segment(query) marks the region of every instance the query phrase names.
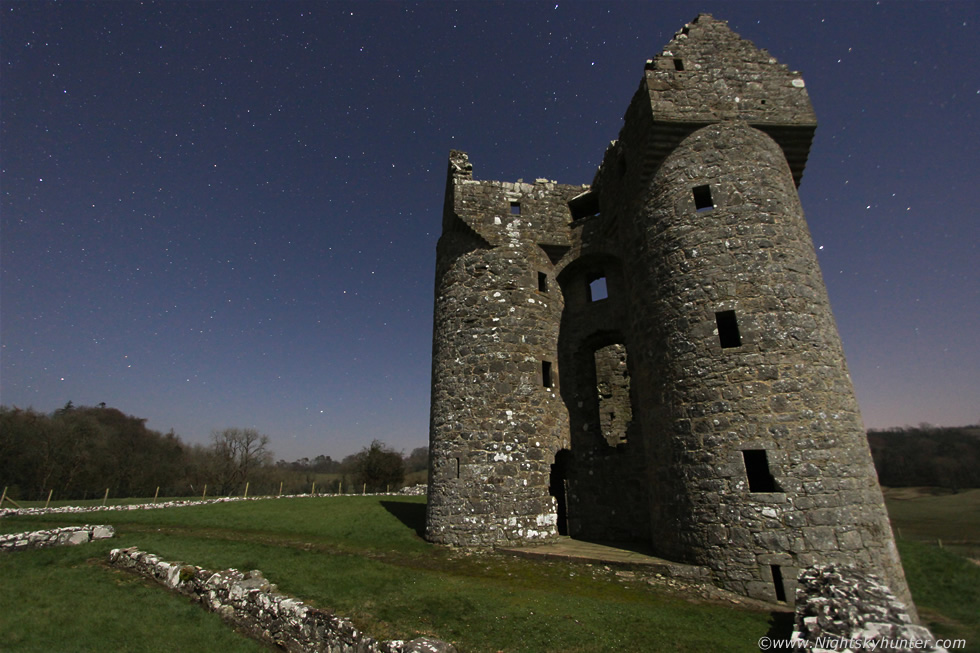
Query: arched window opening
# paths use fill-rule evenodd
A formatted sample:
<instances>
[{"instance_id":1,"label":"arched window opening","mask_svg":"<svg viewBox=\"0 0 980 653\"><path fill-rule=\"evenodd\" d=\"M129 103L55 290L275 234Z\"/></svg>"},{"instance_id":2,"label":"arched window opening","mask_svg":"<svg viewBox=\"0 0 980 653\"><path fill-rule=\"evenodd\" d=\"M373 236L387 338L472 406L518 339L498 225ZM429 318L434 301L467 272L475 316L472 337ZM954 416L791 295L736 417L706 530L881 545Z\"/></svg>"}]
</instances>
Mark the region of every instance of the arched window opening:
<instances>
[{"instance_id":1,"label":"arched window opening","mask_svg":"<svg viewBox=\"0 0 980 653\"><path fill-rule=\"evenodd\" d=\"M626 347L622 344L611 344L596 350L594 354L596 375L596 390L598 399L599 421L601 433L607 444L613 448L627 443L627 434L632 418L631 396Z\"/></svg>"}]
</instances>

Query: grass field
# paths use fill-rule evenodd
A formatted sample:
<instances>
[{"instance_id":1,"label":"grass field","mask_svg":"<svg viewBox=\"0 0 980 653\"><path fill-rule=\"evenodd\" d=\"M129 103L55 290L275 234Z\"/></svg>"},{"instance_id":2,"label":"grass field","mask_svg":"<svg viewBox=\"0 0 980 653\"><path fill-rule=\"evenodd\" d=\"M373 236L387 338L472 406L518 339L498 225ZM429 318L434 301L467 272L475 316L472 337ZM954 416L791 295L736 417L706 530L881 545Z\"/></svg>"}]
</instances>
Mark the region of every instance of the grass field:
<instances>
[{"instance_id":1,"label":"grass field","mask_svg":"<svg viewBox=\"0 0 980 653\"><path fill-rule=\"evenodd\" d=\"M971 489L956 493L939 488L884 488L887 508L896 537L931 543L980 562L980 489Z\"/></svg>"},{"instance_id":2,"label":"grass field","mask_svg":"<svg viewBox=\"0 0 980 653\"><path fill-rule=\"evenodd\" d=\"M420 536L425 498L372 496L277 499L144 511L0 519L0 532L15 532L77 523L110 523L118 529L116 539L79 546L0 555L0 651L244 651L265 649L233 633L218 617L161 588L103 566L108 549L135 545L164 557L212 568L260 569L282 591L349 618L374 637L408 639L426 633L454 642L462 652L532 651L758 651L756 643L763 634L786 635L784 616L683 599L665 587L624 583L600 567L566 563L534 561L489 554L464 554L428 544ZM934 545L905 541L900 547L921 613L941 634L966 638L979 651L980 568Z\"/></svg>"}]
</instances>

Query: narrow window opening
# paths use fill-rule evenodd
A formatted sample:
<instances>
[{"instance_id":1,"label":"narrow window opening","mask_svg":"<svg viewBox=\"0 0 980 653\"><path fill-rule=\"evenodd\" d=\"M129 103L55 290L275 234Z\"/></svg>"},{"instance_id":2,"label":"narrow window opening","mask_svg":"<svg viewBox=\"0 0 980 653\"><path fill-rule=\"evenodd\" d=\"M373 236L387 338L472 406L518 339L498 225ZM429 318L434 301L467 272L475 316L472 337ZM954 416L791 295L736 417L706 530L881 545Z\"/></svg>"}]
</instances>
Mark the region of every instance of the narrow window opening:
<instances>
[{"instance_id":1,"label":"narrow window opening","mask_svg":"<svg viewBox=\"0 0 980 653\"><path fill-rule=\"evenodd\" d=\"M460 459L461 458L457 457L453 459L453 474L457 480L460 478Z\"/></svg>"},{"instance_id":2,"label":"narrow window opening","mask_svg":"<svg viewBox=\"0 0 980 653\"><path fill-rule=\"evenodd\" d=\"M510 213L513 215L521 215L521 206L519 202L515 202L511 201L510 204Z\"/></svg>"},{"instance_id":3,"label":"narrow window opening","mask_svg":"<svg viewBox=\"0 0 980 653\"><path fill-rule=\"evenodd\" d=\"M766 450L744 450L742 451L750 492L778 492L779 490L775 480L770 471Z\"/></svg>"},{"instance_id":4,"label":"narrow window opening","mask_svg":"<svg viewBox=\"0 0 980 653\"><path fill-rule=\"evenodd\" d=\"M576 220L596 215L600 213L599 193L594 191L588 191L571 199L568 203L571 214L573 220Z\"/></svg>"},{"instance_id":5,"label":"narrow window opening","mask_svg":"<svg viewBox=\"0 0 980 653\"><path fill-rule=\"evenodd\" d=\"M720 311L715 313L720 344L722 348L731 348L740 347L742 343L735 310L729 310L727 311Z\"/></svg>"},{"instance_id":6,"label":"narrow window opening","mask_svg":"<svg viewBox=\"0 0 980 653\"><path fill-rule=\"evenodd\" d=\"M553 386L552 363L549 361L542 361L541 372L542 370L542 383L543 387L547 388L551 388Z\"/></svg>"},{"instance_id":7,"label":"narrow window opening","mask_svg":"<svg viewBox=\"0 0 980 653\"><path fill-rule=\"evenodd\" d=\"M588 287L588 296L590 303L608 298L607 277L601 276L590 280Z\"/></svg>"},{"instance_id":8,"label":"narrow window opening","mask_svg":"<svg viewBox=\"0 0 980 653\"><path fill-rule=\"evenodd\" d=\"M674 69L677 71L684 71L684 67L683 60L679 58L674 58L673 61Z\"/></svg>"},{"instance_id":9,"label":"narrow window opening","mask_svg":"<svg viewBox=\"0 0 980 653\"><path fill-rule=\"evenodd\" d=\"M781 569L778 565L771 565L771 571L776 597L777 601L782 602L786 602L786 594Z\"/></svg>"},{"instance_id":10,"label":"narrow window opening","mask_svg":"<svg viewBox=\"0 0 980 653\"><path fill-rule=\"evenodd\" d=\"M543 272L537 272L538 290L541 292L547 292L547 274Z\"/></svg>"},{"instance_id":11,"label":"narrow window opening","mask_svg":"<svg viewBox=\"0 0 980 653\"><path fill-rule=\"evenodd\" d=\"M693 195L697 212L701 212L710 210L714 208L714 203L712 197L711 190L709 185L701 185L693 188Z\"/></svg>"}]
</instances>

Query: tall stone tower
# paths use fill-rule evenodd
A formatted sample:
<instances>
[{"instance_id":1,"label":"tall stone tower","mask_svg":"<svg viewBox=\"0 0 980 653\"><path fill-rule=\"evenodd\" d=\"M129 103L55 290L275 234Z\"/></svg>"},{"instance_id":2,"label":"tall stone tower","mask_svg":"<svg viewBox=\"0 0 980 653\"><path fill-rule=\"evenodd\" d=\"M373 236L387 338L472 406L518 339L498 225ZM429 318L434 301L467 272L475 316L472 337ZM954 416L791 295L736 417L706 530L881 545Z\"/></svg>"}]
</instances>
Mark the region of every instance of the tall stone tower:
<instances>
[{"instance_id":1,"label":"tall stone tower","mask_svg":"<svg viewBox=\"0 0 980 653\"><path fill-rule=\"evenodd\" d=\"M600 540L644 540L661 557L701 566L723 587L755 598L792 602L798 569L817 563L844 562L880 573L900 598L910 601L829 302L797 192L817 122L801 77L709 15L699 15L648 63L617 140L608 148L591 186L476 181L466 154L452 151L436 273L427 537L434 542L471 546L547 541L561 534Z\"/></svg>"}]
</instances>

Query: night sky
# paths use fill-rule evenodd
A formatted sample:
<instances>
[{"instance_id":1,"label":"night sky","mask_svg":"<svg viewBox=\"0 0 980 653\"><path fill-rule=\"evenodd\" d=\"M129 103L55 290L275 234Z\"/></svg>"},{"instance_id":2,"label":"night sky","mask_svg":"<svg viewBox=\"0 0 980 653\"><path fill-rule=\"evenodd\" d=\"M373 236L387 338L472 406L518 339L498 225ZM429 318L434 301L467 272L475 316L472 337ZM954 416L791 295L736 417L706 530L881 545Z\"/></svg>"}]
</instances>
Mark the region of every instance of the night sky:
<instances>
[{"instance_id":1,"label":"night sky","mask_svg":"<svg viewBox=\"0 0 980 653\"><path fill-rule=\"evenodd\" d=\"M427 443L434 267L449 149L468 151L478 179L589 183L641 79L644 63L701 11L711 13L803 75L820 123L800 190L867 427L980 422L980 283L978 279L980 183L980 3L974 2L670 2L57 2L0 2L0 193L0 353L0 402L50 413L70 400L81 406L104 402L189 442L206 442L213 428L253 427L269 435L276 458L353 454L377 438L405 452Z\"/></svg>"}]
</instances>

